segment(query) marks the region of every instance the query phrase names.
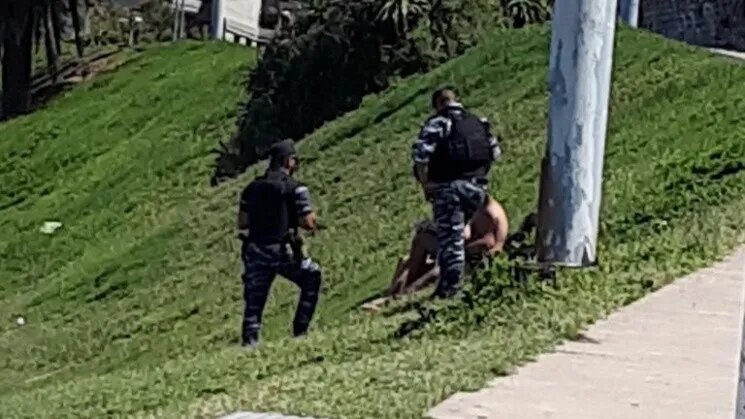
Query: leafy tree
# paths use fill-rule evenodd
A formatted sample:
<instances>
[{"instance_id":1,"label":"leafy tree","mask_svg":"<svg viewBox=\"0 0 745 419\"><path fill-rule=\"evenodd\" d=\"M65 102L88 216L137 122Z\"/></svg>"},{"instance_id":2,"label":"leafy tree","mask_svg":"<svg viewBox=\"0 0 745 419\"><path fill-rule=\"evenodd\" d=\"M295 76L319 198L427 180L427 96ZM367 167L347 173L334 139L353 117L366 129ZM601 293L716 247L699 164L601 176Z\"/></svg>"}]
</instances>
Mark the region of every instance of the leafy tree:
<instances>
[{"instance_id":1,"label":"leafy tree","mask_svg":"<svg viewBox=\"0 0 745 419\"><path fill-rule=\"evenodd\" d=\"M510 26L516 28L520 28L528 24L546 21L550 19L553 4L553 0L502 0L504 10L506 16L510 22Z\"/></svg>"},{"instance_id":2,"label":"leafy tree","mask_svg":"<svg viewBox=\"0 0 745 419\"><path fill-rule=\"evenodd\" d=\"M408 19L411 14L419 16L423 15L428 5L425 0L387 0L379 10L378 17L381 21L388 22L400 33L404 33L408 32Z\"/></svg>"}]
</instances>

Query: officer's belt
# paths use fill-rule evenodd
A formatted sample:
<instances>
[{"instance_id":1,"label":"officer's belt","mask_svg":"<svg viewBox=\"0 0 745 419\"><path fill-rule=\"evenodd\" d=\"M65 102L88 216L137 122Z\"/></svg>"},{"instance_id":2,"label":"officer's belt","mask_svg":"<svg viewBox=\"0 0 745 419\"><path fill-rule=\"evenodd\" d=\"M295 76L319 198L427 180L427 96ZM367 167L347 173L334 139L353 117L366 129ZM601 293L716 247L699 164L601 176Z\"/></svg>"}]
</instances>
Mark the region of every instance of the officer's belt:
<instances>
[{"instance_id":1,"label":"officer's belt","mask_svg":"<svg viewBox=\"0 0 745 419\"><path fill-rule=\"evenodd\" d=\"M446 186L453 182L458 181L463 181L472 183L480 186L484 186L488 185L488 179L485 177L475 177L471 178L467 178L455 179L449 181L441 182L431 182L436 187Z\"/></svg>"}]
</instances>

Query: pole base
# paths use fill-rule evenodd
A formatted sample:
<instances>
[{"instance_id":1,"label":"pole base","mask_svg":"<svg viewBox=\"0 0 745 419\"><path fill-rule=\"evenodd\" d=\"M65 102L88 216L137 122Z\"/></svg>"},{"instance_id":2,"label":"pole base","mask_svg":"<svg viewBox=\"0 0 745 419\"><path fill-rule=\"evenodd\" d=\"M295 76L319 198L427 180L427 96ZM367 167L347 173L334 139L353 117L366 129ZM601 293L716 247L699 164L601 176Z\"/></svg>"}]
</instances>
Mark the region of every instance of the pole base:
<instances>
[{"instance_id":1,"label":"pole base","mask_svg":"<svg viewBox=\"0 0 745 419\"><path fill-rule=\"evenodd\" d=\"M544 260L545 261L538 260L534 263L538 266L542 268L549 267L554 267L570 269L590 269L599 267L599 262L597 258L595 261L590 261L582 263Z\"/></svg>"}]
</instances>

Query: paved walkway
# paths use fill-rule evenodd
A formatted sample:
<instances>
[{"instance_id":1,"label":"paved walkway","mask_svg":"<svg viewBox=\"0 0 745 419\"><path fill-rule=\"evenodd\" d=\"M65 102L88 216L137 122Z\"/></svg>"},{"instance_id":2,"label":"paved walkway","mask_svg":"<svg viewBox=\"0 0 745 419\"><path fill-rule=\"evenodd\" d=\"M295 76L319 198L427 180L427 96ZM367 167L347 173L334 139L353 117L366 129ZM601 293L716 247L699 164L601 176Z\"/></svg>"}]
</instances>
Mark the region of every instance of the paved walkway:
<instances>
[{"instance_id":1,"label":"paved walkway","mask_svg":"<svg viewBox=\"0 0 745 419\"><path fill-rule=\"evenodd\" d=\"M495 380L486 388L474 393L458 393L430 411L428 416L433 419L490 419L494 418L525 419L643 419L667 418L684 419L734 419L740 361L741 333L745 295L745 247L722 262L683 278L599 321L585 332L582 340L563 344L553 353L540 356L536 362L523 366L515 375Z\"/></svg>"}]
</instances>

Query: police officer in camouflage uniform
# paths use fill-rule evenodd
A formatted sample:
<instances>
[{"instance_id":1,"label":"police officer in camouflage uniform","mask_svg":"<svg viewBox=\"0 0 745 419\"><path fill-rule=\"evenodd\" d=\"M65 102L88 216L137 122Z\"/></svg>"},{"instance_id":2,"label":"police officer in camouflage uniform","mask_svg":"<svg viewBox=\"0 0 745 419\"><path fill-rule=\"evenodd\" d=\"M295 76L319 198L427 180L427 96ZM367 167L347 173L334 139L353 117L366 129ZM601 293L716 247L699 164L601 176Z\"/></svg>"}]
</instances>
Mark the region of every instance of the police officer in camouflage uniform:
<instances>
[{"instance_id":1,"label":"police officer in camouflage uniform","mask_svg":"<svg viewBox=\"0 0 745 419\"><path fill-rule=\"evenodd\" d=\"M262 314L273 279L278 274L295 283L300 289L300 297L293 323L293 335L299 337L307 332L318 302L321 279L321 269L310 259L302 256L302 248L298 243L298 227L312 232L316 227L316 216L312 208L308 188L291 177L299 164L292 140L286 140L274 145L270 150L270 163L267 171L248 185L241 194L238 221L238 228L243 241L242 256L245 268L243 277L245 308L242 329L243 346L258 346Z\"/></svg>"},{"instance_id":2,"label":"police officer in camouflage uniform","mask_svg":"<svg viewBox=\"0 0 745 419\"><path fill-rule=\"evenodd\" d=\"M415 176L424 188L426 198L433 203L433 214L437 229L438 251L438 264L442 274L435 293L435 297L446 298L453 296L457 291L465 264L465 257L463 233L466 223L473 215L477 208L485 204L488 198L487 188L487 175L491 166L499 157L501 153L498 140L491 133L488 121L471 114L458 101L452 88L443 88L433 92L431 104L436 113L427 120L411 149Z\"/></svg>"}]
</instances>

